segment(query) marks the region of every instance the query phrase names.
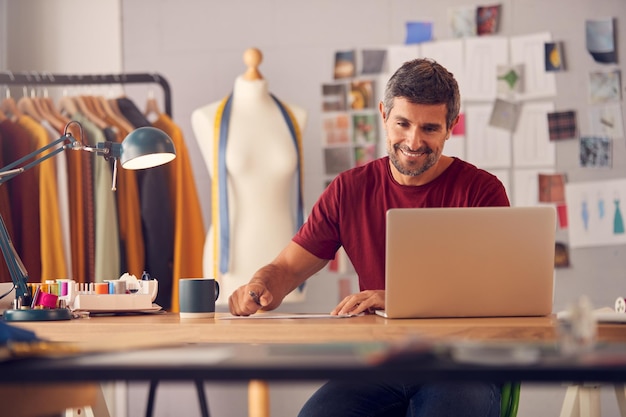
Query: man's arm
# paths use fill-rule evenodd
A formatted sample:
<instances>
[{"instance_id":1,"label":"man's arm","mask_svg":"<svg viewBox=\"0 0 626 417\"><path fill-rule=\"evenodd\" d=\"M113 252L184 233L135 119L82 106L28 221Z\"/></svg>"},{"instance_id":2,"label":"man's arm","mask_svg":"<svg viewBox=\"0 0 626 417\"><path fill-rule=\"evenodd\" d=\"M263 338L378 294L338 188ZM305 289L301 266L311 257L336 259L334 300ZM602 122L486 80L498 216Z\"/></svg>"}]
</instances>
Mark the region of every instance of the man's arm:
<instances>
[{"instance_id":1,"label":"man's arm","mask_svg":"<svg viewBox=\"0 0 626 417\"><path fill-rule=\"evenodd\" d=\"M291 241L271 263L259 269L247 284L238 288L229 298L229 310L234 315L250 315L261 309L270 310L277 308L285 297L292 291L327 264L328 260L318 258L299 245Z\"/></svg>"}]
</instances>

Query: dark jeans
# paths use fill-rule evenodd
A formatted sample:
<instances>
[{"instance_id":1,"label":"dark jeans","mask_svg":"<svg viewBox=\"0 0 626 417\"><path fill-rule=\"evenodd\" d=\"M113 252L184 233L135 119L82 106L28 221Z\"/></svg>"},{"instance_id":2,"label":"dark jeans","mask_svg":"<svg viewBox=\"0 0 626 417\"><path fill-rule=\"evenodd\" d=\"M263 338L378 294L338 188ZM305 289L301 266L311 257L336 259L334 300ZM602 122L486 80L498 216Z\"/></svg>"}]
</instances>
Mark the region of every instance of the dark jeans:
<instances>
[{"instance_id":1,"label":"dark jeans","mask_svg":"<svg viewBox=\"0 0 626 417\"><path fill-rule=\"evenodd\" d=\"M435 417L498 417L500 410L501 387L497 384L477 382L445 382L421 384L382 383L352 383L331 381L322 386L306 403L300 412L298 417L420 417L424 416Z\"/></svg>"}]
</instances>

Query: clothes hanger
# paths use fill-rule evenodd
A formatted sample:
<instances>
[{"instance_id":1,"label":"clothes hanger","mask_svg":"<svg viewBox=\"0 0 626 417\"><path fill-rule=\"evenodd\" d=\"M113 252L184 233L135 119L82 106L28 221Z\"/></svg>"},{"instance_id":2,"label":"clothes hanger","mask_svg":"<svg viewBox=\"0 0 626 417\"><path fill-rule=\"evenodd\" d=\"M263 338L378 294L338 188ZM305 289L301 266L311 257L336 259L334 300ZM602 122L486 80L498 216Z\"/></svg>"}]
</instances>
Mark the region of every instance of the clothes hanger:
<instances>
[{"instance_id":1,"label":"clothes hanger","mask_svg":"<svg viewBox=\"0 0 626 417\"><path fill-rule=\"evenodd\" d=\"M149 121L153 122L160 117L162 113L159 108L158 105L157 100L153 97L148 97L146 104L146 109L144 114Z\"/></svg>"},{"instance_id":2,"label":"clothes hanger","mask_svg":"<svg viewBox=\"0 0 626 417\"><path fill-rule=\"evenodd\" d=\"M6 88L5 97L0 104L0 109L14 122L18 117L22 116L22 112L19 110L15 101L11 96L10 89L7 85ZM10 78L13 82L14 78L12 73L8 72Z\"/></svg>"},{"instance_id":3,"label":"clothes hanger","mask_svg":"<svg viewBox=\"0 0 626 417\"><path fill-rule=\"evenodd\" d=\"M117 98L109 98L107 100L111 109L113 113L117 116L118 120L124 121L124 128L129 132L130 132L136 129L132 124L123 114L119 108L118 101L117 103ZM115 75L114 78L120 87L121 89L121 93L118 98L125 98L125 92L123 86L123 81L118 77L120 76Z\"/></svg>"},{"instance_id":4,"label":"clothes hanger","mask_svg":"<svg viewBox=\"0 0 626 417\"><path fill-rule=\"evenodd\" d=\"M43 97L40 97L38 101L40 102L42 108L45 108L50 118L49 121L55 120L61 127L60 132L63 132L64 128L70 121L70 119L61 113L61 112L52 99L48 96L47 89L44 89ZM54 76L50 73L42 75L46 76L53 82L55 81ZM52 123L55 127L56 129L56 124Z\"/></svg>"},{"instance_id":5,"label":"clothes hanger","mask_svg":"<svg viewBox=\"0 0 626 417\"><path fill-rule=\"evenodd\" d=\"M107 127L107 123L95 114L89 107L87 102L88 100L87 96L81 95L75 96L75 102L79 112L81 113L86 117L99 128L103 129Z\"/></svg>"},{"instance_id":6,"label":"clothes hanger","mask_svg":"<svg viewBox=\"0 0 626 417\"><path fill-rule=\"evenodd\" d=\"M65 114L71 118L74 114L78 113L78 108L74 98L67 94L65 89L62 96L58 101L58 109L61 114Z\"/></svg>"},{"instance_id":7,"label":"clothes hanger","mask_svg":"<svg viewBox=\"0 0 626 417\"><path fill-rule=\"evenodd\" d=\"M113 97L114 95L113 87L112 89L110 84L106 95L102 94L95 97L99 104L102 109L106 115L106 118L110 120L127 134L131 132L134 128L132 124L122 115L117 106L117 102L113 99L108 100L105 96Z\"/></svg>"},{"instance_id":8,"label":"clothes hanger","mask_svg":"<svg viewBox=\"0 0 626 417\"><path fill-rule=\"evenodd\" d=\"M33 99L33 102L38 111L47 122L56 130L60 133L62 133L66 122L58 118L50 109L47 104L48 93L47 88L43 88L43 96L38 96Z\"/></svg>"},{"instance_id":9,"label":"clothes hanger","mask_svg":"<svg viewBox=\"0 0 626 417\"><path fill-rule=\"evenodd\" d=\"M146 103L146 108L144 114L147 119L152 123L161 116L162 112L161 112L157 101L155 97L153 88L151 86L148 91L148 95ZM156 83L157 81L156 76L153 75Z\"/></svg>"},{"instance_id":10,"label":"clothes hanger","mask_svg":"<svg viewBox=\"0 0 626 417\"><path fill-rule=\"evenodd\" d=\"M24 85L23 90L23 95L17 102L17 107L20 111L29 116L39 123L44 119L35 106L34 102L31 96L29 96L28 87Z\"/></svg>"}]
</instances>

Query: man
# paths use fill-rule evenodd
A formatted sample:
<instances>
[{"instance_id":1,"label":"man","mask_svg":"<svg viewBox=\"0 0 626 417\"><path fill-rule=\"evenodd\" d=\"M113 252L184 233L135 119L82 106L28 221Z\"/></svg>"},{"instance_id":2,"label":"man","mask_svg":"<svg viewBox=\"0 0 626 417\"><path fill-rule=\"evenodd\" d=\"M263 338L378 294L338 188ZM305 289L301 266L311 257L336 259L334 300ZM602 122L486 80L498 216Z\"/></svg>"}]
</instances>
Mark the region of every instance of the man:
<instances>
[{"instance_id":1,"label":"man","mask_svg":"<svg viewBox=\"0 0 626 417\"><path fill-rule=\"evenodd\" d=\"M305 224L274 261L258 270L247 284L237 289L229 298L230 312L235 315L251 315L260 309L269 310L276 308L285 296L333 259L338 248L343 246L359 277L360 292L346 297L333 309L332 314L357 314L384 308L385 218L387 209L401 207L450 207L509 206L505 188L496 177L466 162L442 154L444 144L458 120L460 97L457 83L451 73L431 59L417 59L404 63L389 80L379 109L386 133L387 156L339 174L319 198ZM331 381L318 390L306 403L299 416L461 416L498 416L500 401L500 387L490 383L462 383L402 384L391 381L378 383L348 383ZM418 271L420 262L432 262L417 256L407 261L415 263Z\"/></svg>"}]
</instances>

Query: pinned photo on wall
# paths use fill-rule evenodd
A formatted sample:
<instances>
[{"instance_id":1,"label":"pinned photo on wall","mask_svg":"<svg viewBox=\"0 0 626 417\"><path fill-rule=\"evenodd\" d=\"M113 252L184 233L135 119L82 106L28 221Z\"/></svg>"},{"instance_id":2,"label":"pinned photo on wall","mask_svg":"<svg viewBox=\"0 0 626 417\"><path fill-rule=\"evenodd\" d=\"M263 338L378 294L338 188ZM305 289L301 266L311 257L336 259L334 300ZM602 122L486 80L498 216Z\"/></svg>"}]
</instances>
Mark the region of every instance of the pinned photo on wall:
<instances>
[{"instance_id":1,"label":"pinned photo on wall","mask_svg":"<svg viewBox=\"0 0 626 417\"><path fill-rule=\"evenodd\" d=\"M596 62L601 63L617 63L617 57L615 41L614 22L614 18L605 18L607 19L591 20L587 20L585 28L586 30L586 46L588 51Z\"/></svg>"},{"instance_id":2,"label":"pinned photo on wall","mask_svg":"<svg viewBox=\"0 0 626 417\"><path fill-rule=\"evenodd\" d=\"M325 171L326 175L336 175L344 171L353 167L353 154L352 156L353 148L348 146L344 147L324 148L324 157Z\"/></svg>"},{"instance_id":3,"label":"pinned photo on wall","mask_svg":"<svg viewBox=\"0 0 626 417\"><path fill-rule=\"evenodd\" d=\"M378 140L378 131L377 126L378 114L374 113L369 114L354 114L352 117L353 144L363 146L376 144Z\"/></svg>"},{"instance_id":4,"label":"pinned photo on wall","mask_svg":"<svg viewBox=\"0 0 626 417\"><path fill-rule=\"evenodd\" d=\"M359 167L363 165L376 159L376 144L364 146L358 146L354 148L355 156L355 166Z\"/></svg>"},{"instance_id":5,"label":"pinned photo on wall","mask_svg":"<svg viewBox=\"0 0 626 417\"><path fill-rule=\"evenodd\" d=\"M516 64L514 65L497 65L497 91L499 95L507 97L513 97L517 94L524 92L524 64Z\"/></svg>"},{"instance_id":6,"label":"pinned photo on wall","mask_svg":"<svg viewBox=\"0 0 626 417\"><path fill-rule=\"evenodd\" d=\"M489 126L497 127L513 133L516 129L517 123L519 119L522 107L521 103L507 101L499 98L498 97L495 101L489 122Z\"/></svg>"},{"instance_id":7,"label":"pinned photo on wall","mask_svg":"<svg viewBox=\"0 0 626 417\"><path fill-rule=\"evenodd\" d=\"M406 37L405 44L414 44L426 42L433 40L432 35L432 31L433 23L431 22L419 21L421 22L406 22Z\"/></svg>"},{"instance_id":8,"label":"pinned photo on wall","mask_svg":"<svg viewBox=\"0 0 626 417\"><path fill-rule=\"evenodd\" d=\"M620 104L614 103L615 104L601 105L589 108L590 132L595 135L609 137L613 139L620 139L625 137L623 124L622 109Z\"/></svg>"},{"instance_id":9,"label":"pinned photo on wall","mask_svg":"<svg viewBox=\"0 0 626 417\"><path fill-rule=\"evenodd\" d=\"M612 164L612 143L611 139L607 137L589 136L584 136L580 138L580 166L586 168L611 168Z\"/></svg>"},{"instance_id":10,"label":"pinned photo on wall","mask_svg":"<svg viewBox=\"0 0 626 417\"><path fill-rule=\"evenodd\" d=\"M547 113L548 120L549 136L550 141L564 140L569 139L575 139L577 135L577 126L576 111L562 111L560 112Z\"/></svg>"},{"instance_id":11,"label":"pinned photo on wall","mask_svg":"<svg viewBox=\"0 0 626 417\"><path fill-rule=\"evenodd\" d=\"M558 227L561 229L567 229L568 227L567 205L568 204L565 203L561 204L557 204L556 209L557 215Z\"/></svg>"},{"instance_id":12,"label":"pinned photo on wall","mask_svg":"<svg viewBox=\"0 0 626 417\"><path fill-rule=\"evenodd\" d=\"M361 74L380 74L387 71L385 67L387 51L383 49L366 49L361 51L361 64L362 62Z\"/></svg>"},{"instance_id":13,"label":"pinned photo on wall","mask_svg":"<svg viewBox=\"0 0 626 417\"><path fill-rule=\"evenodd\" d=\"M476 12L476 18L477 28L476 32L478 36L485 35L490 35L498 33L500 23L501 5L491 5L489 6L481 6L477 7Z\"/></svg>"},{"instance_id":14,"label":"pinned photo on wall","mask_svg":"<svg viewBox=\"0 0 626 417\"><path fill-rule=\"evenodd\" d=\"M462 7L454 7L448 8L448 17L450 25L451 34L453 38L460 38L476 36L477 20L476 6L468 6Z\"/></svg>"},{"instance_id":15,"label":"pinned photo on wall","mask_svg":"<svg viewBox=\"0 0 626 417\"><path fill-rule=\"evenodd\" d=\"M569 248L566 243L560 242L555 242L555 268L566 268L570 266Z\"/></svg>"},{"instance_id":16,"label":"pinned photo on wall","mask_svg":"<svg viewBox=\"0 0 626 417\"><path fill-rule=\"evenodd\" d=\"M599 71L589 72L589 87L590 101L592 104L597 103L616 102L621 100L621 71L619 70L607 71L609 72Z\"/></svg>"},{"instance_id":17,"label":"pinned photo on wall","mask_svg":"<svg viewBox=\"0 0 626 417\"><path fill-rule=\"evenodd\" d=\"M350 90L349 94L350 100L350 107L352 110L375 109L374 94L374 81L370 80L360 80L350 82Z\"/></svg>"},{"instance_id":18,"label":"pinned photo on wall","mask_svg":"<svg viewBox=\"0 0 626 417\"><path fill-rule=\"evenodd\" d=\"M350 78L356 76L356 69L355 50L348 50L346 51L339 51L335 52L334 75L334 79Z\"/></svg>"},{"instance_id":19,"label":"pinned photo on wall","mask_svg":"<svg viewBox=\"0 0 626 417\"><path fill-rule=\"evenodd\" d=\"M322 109L324 112L339 111L347 111L347 88L346 84L322 84Z\"/></svg>"},{"instance_id":20,"label":"pinned photo on wall","mask_svg":"<svg viewBox=\"0 0 626 417\"><path fill-rule=\"evenodd\" d=\"M565 63L564 59L563 46L562 42L548 42L544 44L545 46L545 71L565 71Z\"/></svg>"},{"instance_id":21,"label":"pinned photo on wall","mask_svg":"<svg viewBox=\"0 0 626 417\"><path fill-rule=\"evenodd\" d=\"M325 146L350 145L350 123L348 113L340 113L338 114L322 115L322 144Z\"/></svg>"},{"instance_id":22,"label":"pinned photo on wall","mask_svg":"<svg viewBox=\"0 0 626 417\"><path fill-rule=\"evenodd\" d=\"M566 179L565 174L548 174L540 173L538 176L538 191L539 189L538 201L542 203L565 203L565 187Z\"/></svg>"}]
</instances>

